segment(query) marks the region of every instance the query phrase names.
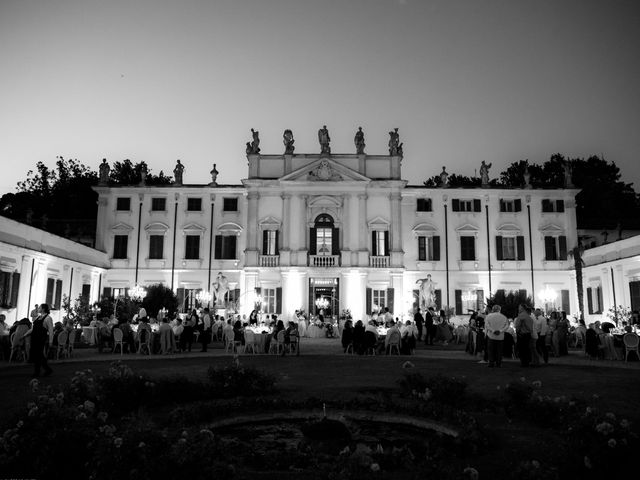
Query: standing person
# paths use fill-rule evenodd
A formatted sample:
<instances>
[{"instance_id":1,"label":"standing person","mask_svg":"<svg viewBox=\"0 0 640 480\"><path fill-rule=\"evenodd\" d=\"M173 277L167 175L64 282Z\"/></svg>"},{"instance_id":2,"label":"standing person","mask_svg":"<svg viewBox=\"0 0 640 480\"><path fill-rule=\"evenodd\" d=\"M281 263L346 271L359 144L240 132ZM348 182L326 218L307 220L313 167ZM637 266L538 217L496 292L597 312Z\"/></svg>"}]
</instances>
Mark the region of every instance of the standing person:
<instances>
[{"instance_id":1,"label":"standing person","mask_svg":"<svg viewBox=\"0 0 640 480\"><path fill-rule=\"evenodd\" d=\"M528 367L531 361L530 345L533 328L533 323L530 315L528 314L524 305L520 304L518 308L518 315L515 321L515 326L517 338L517 349L521 364L522 367Z\"/></svg>"},{"instance_id":2,"label":"standing person","mask_svg":"<svg viewBox=\"0 0 640 480\"><path fill-rule=\"evenodd\" d=\"M433 307L429 307L425 315L425 345L433 345L435 335L434 326L434 321L433 317L434 311Z\"/></svg>"},{"instance_id":3,"label":"standing person","mask_svg":"<svg viewBox=\"0 0 640 480\"><path fill-rule=\"evenodd\" d=\"M388 307L385 307L384 322L385 327L389 328L390 326L394 324L393 314L390 312Z\"/></svg>"},{"instance_id":4,"label":"standing person","mask_svg":"<svg viewBox=\"0 0 640 480\"><path fill-rule=\"evenodd\" d=\"M568 355L568 343L569 323L566 312L560 312L560 317L557 324L558 340L558 356L564 356Z\"/></svg>"},{"instance_id":5,"label":"standing person","mask_svg":"<svg viewBox=\"0 0 640 480\"><path fill-rule=\"evenodd\" d=\"M41 368L45 369L44 376L50 376L53 370L48 365L44 350L47 345L48 347L50 335L45 326L45 321L48 316L51 320L49 306L46 304L41 304L38 311L39 315L35 319L31 328L24 336L31 336L30 356L31 360L34 364L34 370L33 377L39 377Z\"/></svg>"},{"instance_id":6,"label":"standing person","mask_svg":"<svg viewBox=\"0 0 640 480\"><path fill-rule=\"evenodd\" d=\"M507 318L501 312L501 305L494 305L491 313L486 316L484 324L486 336L488 340L487 344L488 358L488 367L501 367L503 351L503 346L504 334L509 325Z\"/></svg>"},{"instance_id":7,"label":"standing person","mask_svg":"<svg viewBox=\"0 0 640 480\"><path fill-rule=\"evenodd\" d=\"M542 358L545 364L548 364L548 349L546 343L546 337L549 329L546 318L542 312L541 308L536 308L534 318L534 328L537 334L536 347L537 352Z\"/></svg>"},{"instance_id":8,"label":"standing person","mask_svg":"<svg viewBox=\"0 0 640 480\"><path fill-rule=\"evenodd\" d=\"M423 316L422 316L420 307L416 307L416 312L414 315L414 322L416 326L417 330L417 339L418 341L422 339L422 335L424 320Z\"/></svg>"},{"instance_id":9,"label":"standing person","mask_svg":"<svg viewBox=\"0 0 640 480\"><path fill-rule=\"evenodd\" d=\"M207 348L210 341L211 331L212 327L211 318L209 313L209 309L207 306L204 310L202 321L202 329L201 336L202 352L207 352Z\"/></svg>"},{"instance_id":10,"label":"standing person","mask_svg":"<svg viewBox=\"0 0 640 480\"><path fill-rule=\"evenodd\" d=\"M530 315L532 323L532 330L530 344L531 365L536 367L540 367L540 359L537 352L537 342L538 336L536 326L536 317L533 312L531 308L527 307L527 313Z\"/></svg>"},{"instance_id":11,"label":"standing person","mask_svg":"<svg viewBox=\"0 0 640 480\"><path fill-rule=\"evenodd\" d=\"M182 334L180 338L180 350L183 352L191 352L193 341L193 335L195 323L194 315L190 315L185 321L183 330Z\"/></svg>"},{"instance_id":12,"label":"standing person","mask_svg":"<svg viewBox=\"0 0 640 480\"><path fill-rule=\"evenodd\" d=\"M40 308L39 304L35 304L33 309L31 310L30 314L31 322L35 321L35 320L39 315L39 308Z\"/></svg>"}]
</instances>

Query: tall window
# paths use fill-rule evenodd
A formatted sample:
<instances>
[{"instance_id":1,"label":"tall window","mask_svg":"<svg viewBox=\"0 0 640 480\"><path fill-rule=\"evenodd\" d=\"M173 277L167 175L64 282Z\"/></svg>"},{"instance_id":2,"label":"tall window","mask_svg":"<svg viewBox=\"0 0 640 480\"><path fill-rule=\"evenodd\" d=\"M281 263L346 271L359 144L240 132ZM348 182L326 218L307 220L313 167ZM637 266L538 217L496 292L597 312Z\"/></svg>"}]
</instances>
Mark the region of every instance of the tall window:
<instances>
[{"instance_id":1,"label":"tall window","mask_svg":"<svg viewBox=\"0 0 640 480\"><path fill-rule=\"evenodd\" d=\"M278 230L263 230L263 255L279 255L278 246Z\"/></svg>"},{"instance_id":2,"label":"tall window","mask_svg":"<svg viewBox=\"0 0 640 480\"><path fill-rule=\"evenodd\" d=\"M202 289L184 289L184 302L183 307L185 312L189 313L194 309L201 307L197 299L197 295Z\"/></svg>"},{"instance_id":3,"label":"tall window","mask_svg":"<svg viewBox=\"0 0 640 480\"><path fill-rule=\"evenodd\" d=\"M151 209L153 211L165 211L166 209L166 198L160 197L155 197L157 198L152 198Z\"/></svg>"},{"instance_id":4,"label":"tall window","mask_svg":"<svg viewBox=\"0 0 640 480\"><path fill-rule=\"evenodd\" d=\"M500 201L500 212L520 212L522 209L522 204L521 199L506 200L502 199Z\"/></svg>"},{"instance_id":5,"label":"tall window","mask_svg":"<svg viewBox=\"0 0 640 480\"><path fill-rule=\"evenodd\" d=\"M372 231L372 256L389 256L389 240L388 231Z\"/></svg>"},{"instance_id":6,"label":"tall window","mask_svg":"<svg viewBox=\"0 0 640 480\"><path fill-rule=\"evenodd\" d=\"M440 236L418 236L418 261L440 261Z\"/></svg>"},{"instance_id":7,"label":"tall window","mask_svg":"<svg viewBox=\"0 0 640 480\"><path fill-rule=\"evenodd\" d=\"M188 198L187 201L187 210L190 211L201 211L202 209L202 199L200 198Z\"/></svg>"},{"instance_id":8,"label":"tall window","mask_svg":"<svg viewBox=\"0 0 640 480\"><path fill-rule=\"evenodd\" d=\"M560 236L556 237L552 236L544 236L545 246L545 260L549 261L562 260L567 260L567 245L566 236Z\"/></svg>"},{"instance_id":9,"label":"tall window","mask_svg":"<svg viewBox=\"0 0 640 480\"><path fill-rule=\"evenodd\" d=\"M127 259L128 239L128 235L114 235L114 244L113 259Z\"/></svg>"},{"instance_id":10,"label":"tall window","mask_svg":"<svg viewBox=\"0 0 640 480\"><path fill-rule=\"evenodd\" d=\"M265 313L276 313L276 288L262 288L262 311Z\"/></svg>"},{"instance_id":11,"label":"tall window","mask_svg":"<svg viewBox=\"0 0 640 480\"><path fill-rule=\"evenodd\" d=\"M587 292L588 314L601 314L603 310L603 302L602 289L600 285L596 287L587 287Z\"/></svg>"},{"instance_id":12,"label":"tall window","mask_svg":"<svg viewBox=\"0 0 640 480\"><path fill-rule=\"evenodd\" d=\"M452 211L457 212L481 212L481 203L480 199L452 199Z\"/></svg>"},{"instance_id":13,"label":"tall window","mask_svg":"<svg viewBox=\"0 0 640 480\"><path fill-rule=\"evenodd\" d=\"M223 198L223 211L228 212L233 211L237 211L238 209L238 199L236 198Z\"/></svg>"},{"instance_id":14,"label":"tall window","mask_svg":"<svg viewBox=\"0 0 640 480\"><path fill-rule=\"evenodd\" d=\"M511 236L496 236L496 256L497 260L505 260L509 261L516 260L525 260L524 236L519 236L515 237Z\"/></svg>"},{"instance_id":15,"label":"tall window","mask_svg":"<svg viewBox=\"0 0 640 480\"><path fill-rule=\"evenodd\" d=\"M116 210L119 211L129 211L130 209L130 205L131 201L130 197L118 197L116 200Z\"/></svg>"},{"instance_id":16,"label":"tall window","mask_svg":"<svg viewBox=\"0 0 640 480\"><path fill-rule=\"evenodd\" d=\"M371 311L383 311L387 304L387 289L377 290L373 289L372 292L372 300L373 304L371 307Z\"/></svg>"},{"instance_id":17,"label":"tall window","mask_svg":"<svg viewBox=\"0 0 640 480\"><path fill-rule=\"evenodd\" d=\"M471 236L460 236L461 254L461 260L466 261L472 261L476 259L475 252L475 237Z\"/></svg>"},{"instance_id":18,"label":"tall window","mask_svg":"<svg viewBox=\"0 0 640 480\"><path fill-rule=\"evenodd\" d=\"M431 212L432 210L432 200L429 198L418 198L417 201L417 209L415 209L419 212Z\"/></svg>"},{"instance_id":19,"label":"tall window","mask_svg":"<svg viewBox=\"0 0 640 480\"><path fill-rule=\"evenodd\" d=\"M215 242L215 248L214 257L217 259L236 259L236 249L237 237L234 235L216 235Z\"/></svg>"},{"instance_id":20,"label":"tall window","mask_svg":"<svg viewBox=\"0 0 640 480\"><path fill-rule=\"evenodd\" d=\"M48 278L47 281L46 299L46 303L53 309L60 309L61 304L62 290L62 280L52 278Z\"/></svg>"},{"instance_id":21,"label":"tall window","mask_svg":"<svg viewBox=\"0 0 640 480\"><path fill-rule=\"evenodd\" d=\"M17 303L18 293L20 274L16 272L8 272L0 271L0 307L5 308L15 308Z\"/></svg>"},{"instance_id":22,"label":"tall window","mask_svg":"<svg viewBox=\"0 0 640 480\"><path fill-rule=\"evenodd\" d=\"M630 281L629 284L630 289L631 311L640 311L640 281Z\"/></svg>"},{"instance_id":23,"label":"tall window","mask_svg":"<svg viewBox=\"0 0 640 480\"><path fill-rule=\"evenodd\" d=\"M200 248L200 235L187 235L185 238L185 259L196 260L200 258L199 248Z\"/></svg>"},{"instance_id":24,"label":"tall window","mask_svg":"<svg viewBox=\"0 0 640 480\"><path fill-rule=\"evenodd\" d=\"M163 253L164 235L150 235L149 240L149 259L163 259Z\"/></svg>"}]
</instances>

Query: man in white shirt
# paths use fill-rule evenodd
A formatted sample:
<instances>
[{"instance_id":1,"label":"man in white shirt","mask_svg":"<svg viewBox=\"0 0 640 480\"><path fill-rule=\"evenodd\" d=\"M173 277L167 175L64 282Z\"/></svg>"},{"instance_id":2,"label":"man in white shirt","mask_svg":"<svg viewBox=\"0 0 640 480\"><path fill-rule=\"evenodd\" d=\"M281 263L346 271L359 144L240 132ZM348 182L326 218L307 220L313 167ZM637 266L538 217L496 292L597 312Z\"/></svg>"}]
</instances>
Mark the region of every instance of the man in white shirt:
<instances>
[{"instance_id":1,"label":"man in white shirt","mask_svg":"<svg viewBox=\"0 0 640 480\"><path fill-rule=\"evenodd\" d=\"M384 343L385 351L389 347L390 341L392 337L396 337L399 341L401 339L401 335L400 331L398 327L395 323L393 319L390 322L390 327L388 328Z\"/></svg>"},{"instance_id":2,"label":"man in white shirt","mask_svg":"<svg viewBox=\"0 0 640 480\"><path fill-rule=\"evenodd\" d=\"M203 314L202 321L203 323L201 337L202 348L201 352L207 352L207 348L210 341L211 331L212 327L211 316L210 318L209 308L205 308Z\"/></svg>"},{"instance_id":3,"label":"man in white shirt","mask_svg":"<svg viewBox=\"0 0 640 480\"><path fill-rule=\"evenodd\" d=\"M501 367L504 333L508 327L508 320L504 315L500 313L501 309L500 305L494 305L491 313L486 316L485 321L485 334L488 340L487 344L488 352L489 367Z\"/></svg>"}]
</instances>

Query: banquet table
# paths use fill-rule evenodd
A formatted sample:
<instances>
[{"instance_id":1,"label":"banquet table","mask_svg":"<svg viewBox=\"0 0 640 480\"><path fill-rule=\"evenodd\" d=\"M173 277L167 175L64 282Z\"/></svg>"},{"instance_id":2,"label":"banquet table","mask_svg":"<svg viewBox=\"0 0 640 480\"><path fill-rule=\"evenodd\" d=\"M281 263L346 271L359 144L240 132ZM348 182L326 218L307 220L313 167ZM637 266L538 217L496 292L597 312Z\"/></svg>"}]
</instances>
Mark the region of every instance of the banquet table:
<instances>
[{"instance_id":1,"label":"banquet table","mask_svg":"<svg viewBox=\"0 0 640 480\"><path fill-rule=\"evenodd\" d=\"M85 342L91 345L95 345L97 344L97 340L98 328L96 327L92 327L88 326L90 327L82 327L82 335L84 338Z\"/></svg>"},{"instance_id":2,"label":"banquet table","mask_svg":"<svg viewBox=\"0 0 640 480\"><path fill-rule=\"evenodd\" d=\"M324 329L319 327L314 324L311 324L307 327L306 332L306 337L313 338L321 338L326 336L326 333Z\"/></svg>"}]
</instances>

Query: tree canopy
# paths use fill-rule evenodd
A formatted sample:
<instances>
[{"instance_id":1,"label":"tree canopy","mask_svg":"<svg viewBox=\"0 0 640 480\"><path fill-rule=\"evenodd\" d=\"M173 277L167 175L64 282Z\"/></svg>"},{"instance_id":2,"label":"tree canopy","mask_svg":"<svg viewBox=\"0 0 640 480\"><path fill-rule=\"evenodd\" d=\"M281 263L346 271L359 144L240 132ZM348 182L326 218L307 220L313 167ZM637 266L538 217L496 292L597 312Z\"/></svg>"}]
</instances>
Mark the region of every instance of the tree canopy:
<instances>
[{"instance_id":1,"label":"tree canopy","mask_svg":"<svg viewBox=\"0 0 640 480\"><path fill-rule=\"evenodd\" d=\"M55 168L51 169L43 162L37 162L35 170L29 170L25 181L17 182L17 193L8 193L0 197L0 214L13 219L73 240L90 245L94 244L97 209L97 193L91 188L98 184L98 173L75 159L66 159L60 156L56 157ZM140 183L143 162L133 163L130 159L114 162L110 175L110 185L134 185ZM148 170L145 183L151 185L171 184L172 178L164 175L162 171L157 175Z\"/></svg>"}]
</instances>

